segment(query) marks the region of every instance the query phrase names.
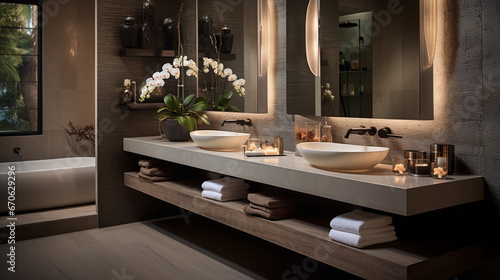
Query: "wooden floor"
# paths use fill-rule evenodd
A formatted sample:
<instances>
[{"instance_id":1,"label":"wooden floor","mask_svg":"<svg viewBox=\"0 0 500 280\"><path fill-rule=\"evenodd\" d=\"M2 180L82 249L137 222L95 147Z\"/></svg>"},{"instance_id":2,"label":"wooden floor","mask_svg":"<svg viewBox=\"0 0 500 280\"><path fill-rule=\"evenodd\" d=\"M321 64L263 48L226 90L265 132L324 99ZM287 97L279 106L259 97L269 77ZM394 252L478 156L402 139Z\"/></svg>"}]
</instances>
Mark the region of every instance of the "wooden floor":
<instances>
[{"instance_id":1,"label":"wooden floor","mask_svg":"<svg viewBox=\"0 0 500 280\"><path fill-rule=\"evenodd\" d=\"M101 229L94 229L23 241L15 243L16 265L16 273L8 272L7 256L11 245L0 244L0 279L52 279L112 279L116 280L149 279L360 279L348 274L233 229L192 214L181 217L136 223Z\"/></svg>"}]
</instances>

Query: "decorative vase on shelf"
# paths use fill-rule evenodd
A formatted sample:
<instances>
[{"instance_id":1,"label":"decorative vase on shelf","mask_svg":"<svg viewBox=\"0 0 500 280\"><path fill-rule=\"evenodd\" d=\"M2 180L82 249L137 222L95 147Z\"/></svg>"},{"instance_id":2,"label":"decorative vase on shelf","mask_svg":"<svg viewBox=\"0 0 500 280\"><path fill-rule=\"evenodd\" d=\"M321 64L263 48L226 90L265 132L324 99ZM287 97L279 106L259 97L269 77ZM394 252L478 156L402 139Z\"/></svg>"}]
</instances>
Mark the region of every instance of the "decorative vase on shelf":
<instances>
[{"instance_id":1,"label":"decorative vase on shelf","mask_svg":"<svg viewBox=\"0 0 500 280\"><path fill-rule=\"evenodd\" d=\"M231 29L226 25L224 25L220 34L221 42L221 48L220 52L223 53L231 53L234 39L234 34L231 33Z\"/></svg>"},{"instance_id":2,"label":"decorative vase on shelf","mask_svg":"<svg viewBox=\"0 0 500 280\"><path fill-rule=\"evenodd\" d=\"M144 0L141 5L142 27L141 31L142 35L141 41L143 49L163 49L163 44L161 40L161 35L158 34L158 30L156 29L154 24L155 20L155 14L156 8L154 2L151 0Z\"/></svg>"},{"instance_id":3,"label":"decorative vase on shelf","mask_svg":"<svg viewBox=\"0 0 500 280\"><path fill-rule=\"evenodd\" d=\"M126 48L138 48L139 40L139 27L135 22L135 18L129 15L125 18L124 22L120 27L120 33L122 41L123 47Z\"/></svg>"},{"instance_id":4,"label":"decorative vase on shelf","mask_svg":"<svg viewBox=\"0 0 500 280\"><path fill-rule=\"evenodd\" d=\"M162 124L162 128L163 132L168 140L174 142L178 142L187 141L191 139L190 136L190 131L185 127L179 124L178 120L176 118L174 119L165 119Z\"/></svg>"},{"instance_id":5,"label":"decorative vase on shelf","mask_svg":"<svg viewBox=\"0 0 500 280\"><path fill-rule=\"evenodd\" d=\"M211 53L215 52L215 39L213 33L213 21L209 16L205 15L200 18L198 22L199 41L199 52L206 53Z\"/></svg>"},{"instance_id":6,"label":"decorative vase on shelf","mask_svg":"<svg viewBox=\"0 0 500 280\"><path fill-rule=\"evenodd\" d=\"M170 50L174 49L175 31L175 26L174 21L172 18L168 17L164 19L163 24L164 43L164 47L166 50Z\"/></svg>"}]
</instances>

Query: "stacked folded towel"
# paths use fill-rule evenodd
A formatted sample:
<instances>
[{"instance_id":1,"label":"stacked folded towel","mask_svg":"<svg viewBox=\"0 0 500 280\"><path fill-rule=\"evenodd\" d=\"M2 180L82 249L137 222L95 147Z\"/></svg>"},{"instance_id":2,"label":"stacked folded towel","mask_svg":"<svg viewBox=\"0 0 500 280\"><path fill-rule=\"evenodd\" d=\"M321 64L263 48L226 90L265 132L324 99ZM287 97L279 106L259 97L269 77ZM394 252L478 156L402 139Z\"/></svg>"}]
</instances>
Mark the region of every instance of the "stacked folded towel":
<instances>
[{"instance_id":1,"label":"stacked folded towel","mask_svg":"<svg viewBox=\"0 0 500 280\"><path fill-rule=\"evenodd\" d=\"M299 202L299 198L295 195L289 193L271 190L266 190L261 192L248 194L249 205L245 206L244 211L246 214L259 216L271 220L275 220L287 218L291 217L295 212L296 207Z\"/></svg>"},{"instance_id":2,"label":"stacked folded towel","mask_svg":"<svg viewBox=\"0 0 500 280\"><path fill-rule=\"evenodd\" d=\"M143 159L139 161L140 168L139 177L150 180L154 182L165 181L174 179L177 173L177 169L172 166L168 166L168 164L164 162L158 160L150 159Z\"/></svg>"},{"instance_id":3,"label":"stacked folded towel","mask_svg":"<svg viewBox=\"0 0 500 280\"><path fill-rule=\"evenodd\" d=\"M221 201L226 201L245 199L248 193L249 184L245 183L243 179L234 178L230 177L224 177L224 178L209 180L202 182L202 196L211 199Z\"/></svg>"},{"instance_id":4,"label":"stacked folded towel","mask_svg":"<svg viewBox=\"0 0 500 280\"><path fill-rule=\"evenodd\" d=\"M360 248L372 245L393 241L397 239L392 221L392 217L358 210L357 210L340 215L332 219L330 223L331 229L329 237L334 240L352 246Z\"/></svg>"}]
</instances>

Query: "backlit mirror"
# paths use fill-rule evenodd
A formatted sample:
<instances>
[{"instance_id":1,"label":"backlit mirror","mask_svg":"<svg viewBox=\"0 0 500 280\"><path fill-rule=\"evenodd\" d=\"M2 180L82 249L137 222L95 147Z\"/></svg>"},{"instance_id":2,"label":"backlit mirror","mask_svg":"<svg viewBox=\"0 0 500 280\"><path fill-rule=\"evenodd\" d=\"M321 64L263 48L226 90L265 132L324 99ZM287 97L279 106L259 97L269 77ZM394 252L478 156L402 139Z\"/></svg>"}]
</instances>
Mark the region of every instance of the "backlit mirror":
<instances>
[{"instance_id":1,"label":"backlit mirror","mask_svg":"<svg viewBox=\"0 0 500 280\"><path fill-rule=\"evenodd\" d=\"M408 0L336 0L330 1L310 0L291 0L287 2L287 113L291 114L323 116L421 120L433 118L433 59L435 50L436 28L435 0L412 1ZM316 50L317 56L311 51L315 41L305 38L314 38L310 33L310 27L315 25L320 27L315 29L319 42L319 50ZM311 71L311 59L319 61L320 67L317 71Z\"/></svg>"},{"instance_id":2,"label":"backlit mirror","mask_svg":"<svg viewBox=\"0 0 500 280\"><path fill-rule=\"evenodd\" d=\"M269 10L267 0L238 0L234 1L198 1L198 32L197 36L198 42L198 64L202 69L205 65L206 70L198 76L198 95L206 97L209 102L210 110L217 111L243 112L250 113L267 113L267 71L269 47ZM214 74L214 69L206 64L217 62L222 65L219 74ZM233 93L229 100L228 91ZM234 75L231 79L227 79L232 75ZM240 80L244 78L244 83Z\"/></svg>"}]
</instances>

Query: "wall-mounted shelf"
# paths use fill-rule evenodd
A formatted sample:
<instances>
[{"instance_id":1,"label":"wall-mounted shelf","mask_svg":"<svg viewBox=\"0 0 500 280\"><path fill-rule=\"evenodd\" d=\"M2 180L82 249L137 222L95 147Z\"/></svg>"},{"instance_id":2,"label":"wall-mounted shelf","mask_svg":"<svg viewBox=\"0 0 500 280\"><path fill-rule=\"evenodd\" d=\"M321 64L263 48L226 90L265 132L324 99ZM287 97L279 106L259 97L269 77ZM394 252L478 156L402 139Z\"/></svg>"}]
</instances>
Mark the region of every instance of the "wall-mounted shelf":
<instances>
[{"instance_id":1,"label":"wall-mounted shelf","mask_svg":"<svg viewBox=\"0 0 500 280\"><path fill-rule=\"evenodd\" d=\"M220 53L219 56L220 60L236 60L236 56L235 54L225 53ZM207 57L214 59L217 59L217 53L199 53L199 56L200 58Z\"/></svg>"},{"instance_id":2,"label":"wall-mounted shelf","mask_svg":"<svg viewBox=\"0 0 500 280\"><path fill-rule=\"evenodd\" d=\"M482 247L480 243L463 245L463 239L458 242L449 240L417 240L400 238L400 240L374 246L364 249L358 249L332 240L328 237L330 217L298 215L294 218L272 221L258 217L245 215L243 208L249 203L245 200L222 202L206 199L201 196L201 180L184 180L160 182L153 182L139 178L138 172L126 172L124 176L124 184L128 187L182 208L253 235L278 245L367 279L441 279L461 272L479 265L481 261Z\"/></svg>"},{"instance_id":3,"label":"wall-mounted shelf","mask_svg":"<svg viewBox=\"0 0 500 280\"><path fill-rule=\"evenodd\" d=\"M175 57L175 51L173 50L163 50L143 49L139 49L127 48L125 49L121 49L119 52L119 56L138 57Z\"/></svg>"},{"instance_id":4,"label":"wall-mounted shelf","mask_svg":"<svg viewBox=\"0 0 500 280\"><path fill-rule=\"evenodd\" d=\"M126 106L130 108L128 109L135 110L147 110L154 109L156 110L161 108L165 106L165 104L163 103L126 103Z\"/></svg>"}]
</instances>

